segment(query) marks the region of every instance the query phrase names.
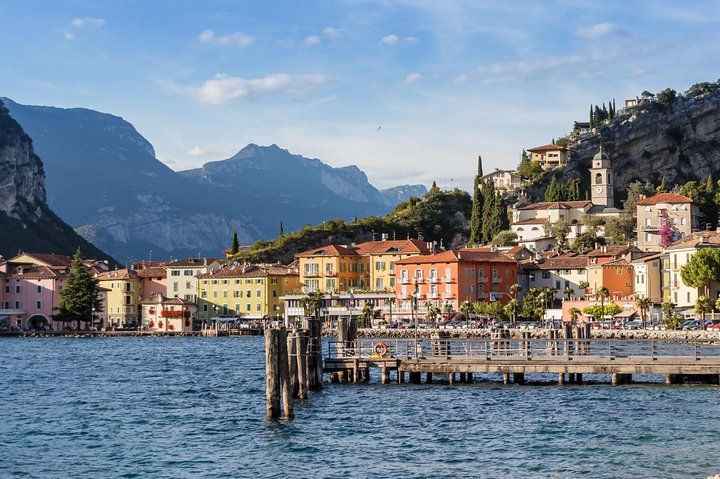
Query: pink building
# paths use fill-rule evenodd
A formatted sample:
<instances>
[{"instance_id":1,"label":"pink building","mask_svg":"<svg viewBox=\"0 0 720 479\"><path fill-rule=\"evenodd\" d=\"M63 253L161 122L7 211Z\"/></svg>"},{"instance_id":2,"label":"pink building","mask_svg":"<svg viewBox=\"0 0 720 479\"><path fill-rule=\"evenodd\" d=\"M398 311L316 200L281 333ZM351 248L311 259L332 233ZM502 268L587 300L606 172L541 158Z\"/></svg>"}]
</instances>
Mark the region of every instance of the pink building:
<instances>
[{"instance_id":1,"label":"pink building","mask_svg":"<svg viewBox=\"0 0 720 479\"><path fill-rule=\"evenodd\" d=\"M60 330L76 327L52 320L52 315L60 300L60 292L70 269L71 258L61 255L33 253L23 253L0 264L0 330L16 329L33 330L51 329ZM102 271L107 269L107 263L89 260L85 264L94 271Z\"/></svg>"},{"instance_id":2,"label":"pink building","mask_svg":"<svg viewBox=\"0 0 720 479\"><path fill-rule=\"evenodd\" d=\"M140 301L140 305L143 329L150 331L177 332L189 332L193 330L193 325L192 318L197 315L197 304L180 298L167 298L161 293L150 298Z\"/></svg>"}]
</instances>

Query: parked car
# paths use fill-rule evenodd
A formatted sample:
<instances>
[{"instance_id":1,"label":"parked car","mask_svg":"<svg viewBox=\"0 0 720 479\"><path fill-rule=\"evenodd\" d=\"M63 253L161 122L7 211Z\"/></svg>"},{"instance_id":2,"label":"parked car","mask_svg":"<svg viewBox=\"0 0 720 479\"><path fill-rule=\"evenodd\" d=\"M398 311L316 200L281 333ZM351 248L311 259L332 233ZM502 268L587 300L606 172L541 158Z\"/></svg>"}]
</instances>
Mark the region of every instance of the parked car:
<instances>
[{"instance_id":1,"label":"parked car","mask_svg":"<svg viewBox=\"0 0 720 479\"><path fill-rule=\"evenodd\" d=\"M700 320L694 319L695 320L686 321L686 322L682 328L682 330L698 330L701 328L701 324Z\"/></svg>"},{"instance_id":2,"label":"parked car","mask_svg":"<svg viewBox=\"0 0 720 479\"><path fill-rule=\"evenodd\" d=\"M536 321L523 321L521 322L516 324L516 329L526 330L530 330L535 329L539 327L539 323Z\"/></svg>"},{"instance_id":3,"label":"parked car","mask_svg":"<svg viewBox=\"0 0 720 479\"><path fill-rule=\"evenodd\" d=\"M643 323L639 320L632 320L624 323L623 324L623 329L630 330L636 330L641 329Z\"/></svg>"},{"instance_id":4,"label":"parked car","mask_svg":"<svg viewBox=\"0 0 720 479\"><path fill-rule=\"evenodd\" d=\"M706 329L709 331L720 331L720 323L713 323L711 324L706 326Z\"/></svg>"},{"instance_id":5,"label":"parked car","mask_svg":"<svg viewBox=\"0 0 720 479\"><path fill-rule=\"evenodd\" d=\"M707 329L712 325L720 325L720 319L711 319L713 320L708 320L704 322L705 329Z\"/></svg>"},{"instance_id":6,"label":"parked car","mask_svg":"<svg viewBox=\"0 0 720 479\"><path fill-rule=\"evenodd\" d=\"M685 327L685 326L689 325L694 322L697 321L695 318L691 318L684 321L680 327L680 329L684 329Z\"/></svg>"}]
</instances>

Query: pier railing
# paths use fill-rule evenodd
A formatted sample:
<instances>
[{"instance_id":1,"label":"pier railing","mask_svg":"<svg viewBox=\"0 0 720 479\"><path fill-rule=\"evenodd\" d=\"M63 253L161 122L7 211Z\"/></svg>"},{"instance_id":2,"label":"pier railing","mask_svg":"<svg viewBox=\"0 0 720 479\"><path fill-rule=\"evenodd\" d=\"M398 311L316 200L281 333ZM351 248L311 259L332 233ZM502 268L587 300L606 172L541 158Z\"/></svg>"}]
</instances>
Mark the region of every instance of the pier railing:
<instances>
[{"instance_id":1,"label":"pier railing","mask_svg":"<svg viewBox=\"0 0 720 479\"><path fill-rule=\"evenodd\" d=\"M583 339L464 339L449 338L445 339L362 339L346 342L331 340L327 342L325 358L338 359L346 358L371 359L459 359L480 359L557 360L577 358L595 358L609 360L624 358L643 360L657 360L663 358L674 358L698 361L711 358L715 361L720 360L720 345L699 341L686 340L680 341Z\"/></svg>"}]
</instances>

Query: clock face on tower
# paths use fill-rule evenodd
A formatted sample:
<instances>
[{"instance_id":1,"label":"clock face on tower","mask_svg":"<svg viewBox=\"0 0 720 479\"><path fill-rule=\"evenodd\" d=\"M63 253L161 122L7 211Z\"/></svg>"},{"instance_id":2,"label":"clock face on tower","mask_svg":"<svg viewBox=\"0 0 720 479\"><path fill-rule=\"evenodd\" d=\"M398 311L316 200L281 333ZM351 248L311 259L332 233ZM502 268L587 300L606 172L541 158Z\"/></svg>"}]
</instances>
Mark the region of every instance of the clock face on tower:
<instances>
[{"instance_id":1,"label":"clock face on tower","mask_svg":"<svg viewBox=\"0 0 720 479\"><path fill-rule=\"evenodd\" d=\"M596 188L595 189L597 193L602 193L603 191L603 187L601 186L596 186Z\"/></svg>"}]
</instances>

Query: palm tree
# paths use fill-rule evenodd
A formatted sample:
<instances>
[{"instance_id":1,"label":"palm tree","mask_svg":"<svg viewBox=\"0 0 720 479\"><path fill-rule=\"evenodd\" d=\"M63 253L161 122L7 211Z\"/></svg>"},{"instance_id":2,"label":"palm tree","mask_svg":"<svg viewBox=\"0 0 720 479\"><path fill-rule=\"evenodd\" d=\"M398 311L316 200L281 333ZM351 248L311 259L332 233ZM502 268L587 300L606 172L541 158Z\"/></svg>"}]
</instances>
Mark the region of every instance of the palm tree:
<instances>
[{"instance_id":1,"label":"palm tree","mask_svg":"<svg viewBox=\"0 0 720 479\"><path fill-rule=\"evenodd\" d=\"M571 307L568 312L571 316L571 326L575 326L577 323L577 319L580 314L581 314L581 310L575 307Z\"/></svg>"},{"instance_id":2,"label":"palm tree","mask_svg":"<svg viewBox=\"0 0 720 479\"><path fill-rule=\"evenodd\" d=\"M467 300L460 305L460 312L462 312L465 316L466 321L466 325L467 327L470 312L473 311L474 307L473 303L471 301Z\"/></svg>"},{"instance_id":3,"label":"palm tree","mask_svg":"<svg viewBox=\"0 0 720 479\"><path fill-rule=\"evenodd\" d=\"M549 301L549 308L547 309L551 309L554 308L555 304L555 294L559 291L558 288L553 287L549 287L547 288L546 289L546 297Z\"/></svg>"},{"instance_id":4,"label":"palm tree","mask_svg":"<svg viewBox=\"0 0 720 479\"><path fill-rule=\"evenodd\" d=\"M573 296L574 294L574 290L572 287L568 286L563 290L563 291L566 296L566 299L569 301L572 295Z\"/></svg>"},{"instance_id":5,"label":"palm tree","mask_svg":"<svg viewBox=\"0 0 720 479\"><path fill-rule=\"evenodd\" d=\"M601 320L603 320L605 315L604 303L605 299L609 297L610 293L607 287L601 287L595 291L595 296L600 299L601 303Z\"/></svg>"},{"instance_id":6,"label":"palm tree","mask_svg":"<svg viewBox=\"0 0 720 479\"><path fill-rule=\"evenodd\" d=\"M389 307L389 319L388 323L392 323L392 309L395 304L396 300L395 296L388 298L385 302Z\"/></svg>"},{"instance_id":7,"label":"palm tree","mask_svg":"<svg viewBox=\"0 0 720 479\"><path fill-rule=\"evenodd\" d=\"M647 312L653 304L650 299L645 297L641 297L636 300L636 305L639 309L640 307L642 324L643 329L645 329L647 321Z\"/></svg>"},{"instance_id":8,"label":"palm tree","mask_svg":"<svg viewBox=\"0 0 720 479\"><path fill-rule=\"evenodd\" d=\"M699 296L696 302L695 309L701 316L700 329L704 329L705 318L706 313L711 312L714 308L715 304L713 300L706 296Z\"/></svg>"},{"instance_id":9,"label":"palm tree","mask_svg":"<svg viewBox=\"0 0 720 479\"><path fill-rule=\"evenodd\" d=\"M431 320L434 328L437 328L437 318L441 312L440 308L432 304L428 304L427 307L427 318Z\"/></svg>"},{"instance_id":10,"label":"palm tree","mask_svg":"<svg viewBox=\"0 0 720 479\"><path fill-rule=\"evenodd\" d=\"M363 323L361 327L366 328L371 322L371 321L374 316L375 309L373 303L370 301L366 301L361 311L361 316Z\"/></svg>"},{"instance_id":11,"label":"palm tree","mask_svg":"<svg viewBox=\"0 0 720 479\"><path fill-rule=\"evenodd\" d=\"M582 281L579 283L579 287L582 291L583 289L583 295L585 298L588 294L587 293L587 289L589 289L590 285L591 284L587 281Z\"/></svg>"},{"instance_id":12,"label":"palm tree","mask_svg":"<svg viewBox=\"0 0 720 479\"><path fill-rule=\"evenodd\" d=\"M519 299L518 296L519 293L522 289L521 285L516 283L512 285L511 285L509 289L509 292L511 296L515 299Z\"/></svg>"},{"instance_id":13,"label":"palm tree","mask_svg":"<svg viewBox=\"0 0 720 479\"><path fill-rule=\"evenodd\" d=\"M511 323L514 328L517 320L517 314L520 308L520 304L518 299L514 298L507 303L505 307L505 312L509 315L511 319Z\"/></svg>"}]
</instances>

